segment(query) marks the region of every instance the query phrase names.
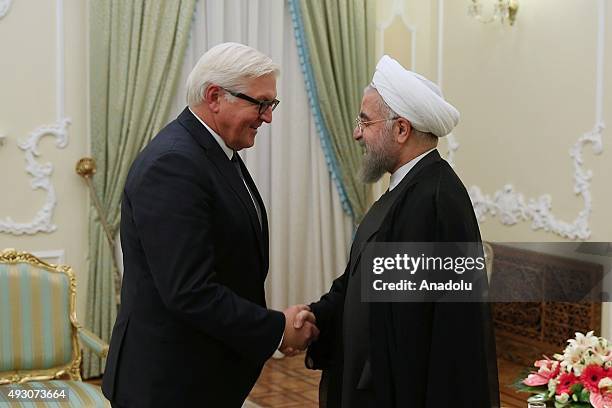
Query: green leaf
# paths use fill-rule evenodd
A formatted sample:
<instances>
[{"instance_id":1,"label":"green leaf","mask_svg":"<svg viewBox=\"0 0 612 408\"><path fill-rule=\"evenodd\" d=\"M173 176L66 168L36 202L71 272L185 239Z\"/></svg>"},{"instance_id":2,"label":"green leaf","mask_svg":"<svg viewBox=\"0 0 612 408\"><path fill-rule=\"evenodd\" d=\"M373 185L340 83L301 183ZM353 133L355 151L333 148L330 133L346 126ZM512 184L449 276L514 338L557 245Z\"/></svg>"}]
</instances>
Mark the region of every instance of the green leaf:
<instances>
[{"instance_id":1,"label":"green leaf","mask_svg":"<svg viewBox=\"0 0 612 408\"><path fill-rule=\"evenodd\" d=\"M533 387L531 386L523 385L519 387L515 387L517 388L517 392L540 393L545 393L549 390L544 386Z\"/></svg>"},{"instance_id":2,"label":"green leaf","mask_svg":"<svg viewBox=\"0 0 612 408\"><path fill-rule=\"evenodd\" d=\"M514 382L508 385L512 386L512 387L516 388L529 387L521 382L526 379L530 373L531 374L533 372L533 368L527 368L522 371L521 372Z\"/></svg>"},{"instance_id":3,"label":"green leaf","mask_svg":"<svg viewBox=\"0 0 612 408\"><path fill-rule=\"evenodd\" d=\"M571 392L574 394L579 394L581 393L583 389L583 385L580 383L576 383L570 387Z\"/></svg>"},{"instance_id":4,"label":"green leaf","mask_svg":"<svg viewBox=\"0 0 612 408\"><path fill-rule=\"evenodd\" d=\"M583 388L580 393L579 396L579 400L583 402L588 402L590 406L590 392L585 388Z\"/></svg>"}]
</instances>

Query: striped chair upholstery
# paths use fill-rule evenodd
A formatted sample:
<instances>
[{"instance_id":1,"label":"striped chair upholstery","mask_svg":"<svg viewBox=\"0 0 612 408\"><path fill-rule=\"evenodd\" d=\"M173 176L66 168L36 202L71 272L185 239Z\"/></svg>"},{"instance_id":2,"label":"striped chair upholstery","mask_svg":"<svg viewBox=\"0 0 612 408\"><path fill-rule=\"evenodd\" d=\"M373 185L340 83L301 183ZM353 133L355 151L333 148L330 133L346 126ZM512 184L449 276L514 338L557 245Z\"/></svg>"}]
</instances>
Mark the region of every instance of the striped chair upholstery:
<instances>
[{"instance_id":1,"label":"striped chair upholstery","mask_svg":"<svg viewBox=\"0 0 612 408\"><path fill-rule=\"evenodd\" d=\"M92 333L82 328L76 319L75 307L76 299L76 282L72 269L67 266L57 266L44 263L30 254L9 249L0 252L0 386L4 392L9 387L67 387L70 391L70 403L55 406L108 406L98 387L80 382L80 368L81 356L79 342L105 358L108 347L104 342ZM6 393L0 391L0 403Z\"/></svg>"},{"instance_id":2,"label":"striped chair upholstery","mask_svg":"<svg viewBox=\"0 0 612 408\"><path fill-rule=\"evenodd\" d=\"M53 273L28 263L0 264L0 372L47 369L69 365L75 351L72 344L72 332L73 328L70 319L69 297L69 275L61 273Z\"/></svg>"},{"instance_id":3,"label":"striped chair upholstery","mask_svg":"<svg viewBox=\"0 0 612 408\"><path fill-rule=\"evenodd\" d=\"M65 381L54 380L50 381L38 381L28 382L21 384L15 384L0 386L0 406L4 406L4 402L16 407L22 406L25 407L110 407L110 403L105 398L100 391L99 387L86 383L78 381ZM19 391L40 389L52 391L62 389L68 389L68 401L61 401L41 400L16 402L14 399L8 397L10 389L21 390Z\"/></svg>"}]
</instances>

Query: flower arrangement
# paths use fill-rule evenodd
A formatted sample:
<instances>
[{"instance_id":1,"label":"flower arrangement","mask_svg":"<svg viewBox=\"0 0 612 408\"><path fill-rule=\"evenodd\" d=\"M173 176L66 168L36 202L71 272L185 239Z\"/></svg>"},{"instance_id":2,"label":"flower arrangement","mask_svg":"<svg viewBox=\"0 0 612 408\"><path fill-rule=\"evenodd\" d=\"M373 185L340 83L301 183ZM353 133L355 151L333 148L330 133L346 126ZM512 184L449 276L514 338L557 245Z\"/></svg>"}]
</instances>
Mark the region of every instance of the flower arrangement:
<instances>
[{"instance_id":1,"label":"flower arrangement","mask_svg":"<svg viewBox=\"0 0 612 408\"><path fill-rule=\"evenodd\" d=\"M600 408L612 408L612 347L605 338L594 336L592 330L585 335L581 333L576 333L575 339L568 340L568 345L562 354L555 354L552 360L544 355L545 359L536 361L533 365L539 370L531 372L526 378L518 380L515 385L519 390L535 394L527 400L531 402L538 401L545 402L556 408L591 407Z\"/></svg>"}]
</instances>

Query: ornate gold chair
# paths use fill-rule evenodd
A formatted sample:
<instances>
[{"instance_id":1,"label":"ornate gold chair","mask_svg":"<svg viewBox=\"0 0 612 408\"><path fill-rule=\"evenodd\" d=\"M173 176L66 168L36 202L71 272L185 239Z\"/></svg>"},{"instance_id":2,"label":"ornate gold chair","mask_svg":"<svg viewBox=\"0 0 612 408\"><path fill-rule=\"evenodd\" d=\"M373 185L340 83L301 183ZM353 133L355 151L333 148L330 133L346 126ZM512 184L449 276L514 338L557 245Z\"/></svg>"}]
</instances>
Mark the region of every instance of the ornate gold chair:
<instances>
[{"instance_id":1,"label":"ornate gold chair","mask_svg":"<svg viewBox=\"0 0 612 408\"><path fill-rule=\"evenodd\" d=\"M25 395L31 402L35 394L26 390L64 390L68 392L68 401L50 404L59 407L111 407L98 387L82 382L80 374L81 355L79 341L102 357L106 357L108 345L95 335L81 327L76 318L75 306L76 298L76 280L71 267L50 265L27 253L8 249L0 252L0 407L5 402L21 406L15 397ZM50 406L41 401L36 401L26 406ZM39 396L46 393L36 392Z\"/></svg>"}]
</instances>

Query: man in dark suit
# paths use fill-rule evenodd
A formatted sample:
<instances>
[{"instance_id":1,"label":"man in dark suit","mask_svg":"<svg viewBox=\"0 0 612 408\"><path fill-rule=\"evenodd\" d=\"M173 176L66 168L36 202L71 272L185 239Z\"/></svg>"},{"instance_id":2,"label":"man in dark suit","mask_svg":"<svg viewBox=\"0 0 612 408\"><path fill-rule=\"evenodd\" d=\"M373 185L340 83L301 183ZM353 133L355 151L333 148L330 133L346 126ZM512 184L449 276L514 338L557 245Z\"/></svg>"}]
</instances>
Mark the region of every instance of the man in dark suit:
<instances>
[{"instance_id":1,"label":"man in dark suit","mask_svg":"<svg viewBox=\"0 0 612 408\"><path fill-rule=\"evenodd\" d=\"M276 104L276 80L279 66L255 49L237 43L224 43L204 53L187 80L188 107L153 139L133 163L126 182L122 203L121 236L125 270L121 295L122 303L113 331L103 384L104 395L117 407L240 407L257 379L264 363L276 350L303 349L318 332L310 322L298 331L289 323L299 311L307 311L307 306L295 306L282 312L266 309L264 282L268 268L268 225L264 204L246 167L236 152L253 146L258 127L264 122L270 123Z\"/></svg>"},{"instance_id":2,"label":"man in dark suit","mask_svg":"<svg viewBox=\"0 0 612 408\"><path fill-rule=\"evenodd\" d=\"M323 370L320 388L320 407L368 407L487 408L499 406L496 361L488 306L481 303L402 302L365 303L361 297L361 258L366 243L373 242L480 242L479 229L467 191L449 164L441 158L436 149L438 138L447 135L458 122L459 112L444 100L437 86L419 75L406 70L394 60L385 55L379 62L371 85L365 90L354 136L365 148L361 176L365 182L375 182L386 172L391 173L389 190L373 205L359 226L352 245L349 262L343 275L334 281L330 291L310 306L321 334L307 351L306 367ZM307 314L303 313L296 316L297 326Z\"/></svg>"}]
</instances>

